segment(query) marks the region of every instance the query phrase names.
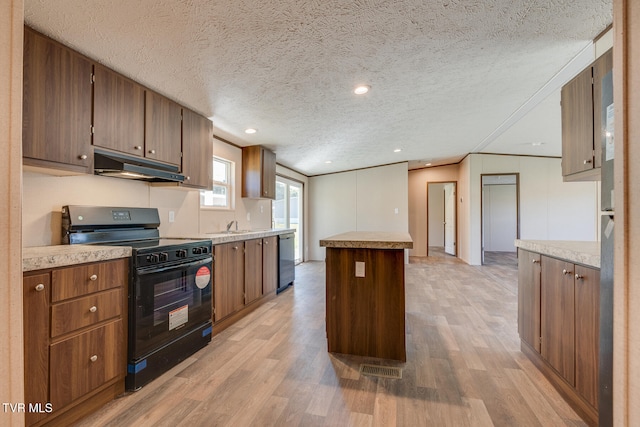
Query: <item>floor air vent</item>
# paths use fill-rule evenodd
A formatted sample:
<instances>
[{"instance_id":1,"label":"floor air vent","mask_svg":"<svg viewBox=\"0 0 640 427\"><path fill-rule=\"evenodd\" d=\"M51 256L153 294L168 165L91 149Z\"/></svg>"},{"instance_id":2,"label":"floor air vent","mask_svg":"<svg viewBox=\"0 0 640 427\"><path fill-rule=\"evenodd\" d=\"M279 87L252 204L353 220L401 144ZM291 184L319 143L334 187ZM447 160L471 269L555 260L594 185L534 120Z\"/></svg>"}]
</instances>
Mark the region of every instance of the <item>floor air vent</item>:
<instances>
[{"instance_id":1,"label":"floor air vent","mask_svg":"<svg viewBox=\"0 0 640 427\"><path fill-rule=\"evenodd\" d=\"M395 379L402 379L402 369L395 367L382 366L366 364L360 364L360 373L364 375Z\"/></svg>"}]
</instances>

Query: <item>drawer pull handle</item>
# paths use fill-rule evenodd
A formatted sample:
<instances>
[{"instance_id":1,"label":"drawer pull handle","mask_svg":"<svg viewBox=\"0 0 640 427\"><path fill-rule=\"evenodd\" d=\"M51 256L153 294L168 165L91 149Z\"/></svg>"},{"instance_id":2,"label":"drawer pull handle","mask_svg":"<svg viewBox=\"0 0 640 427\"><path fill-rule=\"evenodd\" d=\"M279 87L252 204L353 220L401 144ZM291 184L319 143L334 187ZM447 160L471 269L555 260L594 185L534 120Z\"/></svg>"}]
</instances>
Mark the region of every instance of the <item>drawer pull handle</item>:
<instances>
[{"instance_id":1,"label":"drawer pull handle","mask_svg":"<svg viewBox=\"0 0 640 427\"><path fill-rule=\"evenodd\" d=\"M89 157L85 154L83 154L79 156L79 159L81 160L85 160Z\"/></svg>"},{"instance_id":2,"label":"drawer pull handle","mask_svg":"<svg viewBox=\"0 0 640 427\"><path fill-rule=\"evenodd\" d=\"M90 361L92 362L96 362L98 358L97 355L94 355L90 357Z\"/></svg>"},{"instance_id":3,"label":"drawer pull handle","mask_svg":"<svg viewBox=\"0 0 640 427\"><path fill-rule=\"evenodd\" d=\"M89 310L91 313L95 313L97 311L97 307L96 306L92 306Z\"/></svg>"},{"instance_id":4,"label":"drawer pull handle","mask_svg":"<svg viewBox=\"0 0 640 427\"><path fill-rule=\"evenodd\" d=\"M268 241L264 241L264 244L267 245L268 245L269 242Z\"/></svg>"},{"instance_id":5,"label":"drawer pull handle","mask_svg":"<svg viewBox=\"0 0 640 427\"><path fill-rule=\"evenodd\" d=\"M155 154L157 152L153 149L148 151L150 152L148 153L152 154Z\"/></svg>"},{"instance_id":6,"label":"drawer pull handle","mask_svg":"<svg viewBox=\"0 0 640 427\"><path fill-rule=\"evenodd\" d=\"M238 246L234 246L233 248L234 250L238 250Z\"/></svg>"},{"instance_id":7,"label":"drawer pull handle","mask_svg":"<svg viewBox=\"0 0 640 427\"><path fill-rule=\"evenodd\" d=\"M97 280L97 276L98 275L95 274L91 275L89 279L92 281L96 281Z\"/></svg>"},{"instance_id":8,"label":"drawer pull handle","mask_svg":"<svg viewBox=\"0 0 640 427\"><path fill-rule=\"evenodd\" d=\"M134 146L134 149L137 150L142 150L142 146Z\"/></svg>"},{"instance_id":9,"label":"drawer pull handle","mask_svg":"<svg viewBox=\"0 0 640 427\"><path fill-rule=\"evenodd\" d=\"M563 270L563 275L568 275L572 273L571 271L564 269Z\"/></svg>"},{"instance_id":10,"label":"drawer pull handle","mask_svg":"<svg viewBox=\"0 0 640 427\"><path fill-rule=\"evenodd\" d=\"M39 292L43 291L45 288L46 287L42 284L39 284L35 286L35 290Z\"/></svg>"},{"instance_id":11,"label":"drawer pull handle","mask_svg":"<svg viewBox=\"0 0 640 427\"><path fill-rule=\"evenodd\" d=\"M532 263L535 264L540 263L540 260L534 259L533 258Z\"/></svg>"},{"instance_id":12,"label":"drawer pull handle","mask_svg":"<svg viewBox=\"0 0 640 427\"><path fill-rule=\"evenodd\" d=\"M581 280L584 279L584 276L580 275L576 273L575 275L575 279L577 280Z\"/></svg>"},{"instance_id":13,"label":"drawer pull handle","mask_svg":"<svg viewBox=\"0 0 640 427\"><path fill-rule=\"evenodd\" d=\"M592 160L588 159L586 160L584 160L583 163L585 165L592 163Z\"/></svg>"}]
</instances>

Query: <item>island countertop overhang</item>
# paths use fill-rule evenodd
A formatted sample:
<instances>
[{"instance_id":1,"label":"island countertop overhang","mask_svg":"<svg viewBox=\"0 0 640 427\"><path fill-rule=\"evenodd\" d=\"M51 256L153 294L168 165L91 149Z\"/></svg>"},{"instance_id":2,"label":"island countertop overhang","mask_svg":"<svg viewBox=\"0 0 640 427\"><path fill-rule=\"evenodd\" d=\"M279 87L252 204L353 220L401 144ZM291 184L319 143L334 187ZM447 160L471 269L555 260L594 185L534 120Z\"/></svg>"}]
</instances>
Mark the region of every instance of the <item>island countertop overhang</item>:
<instances>
[{"instance_id":1,"label":"island countertop overhang","mask_svg":"<svg viewBox=\"0 0 640 427\"><path fill-rule=\"evenodd\" d=\"M354 248L377 249L409 249L413 248L413 241L409 233L403 232L380 232L358 231L352 231L325 238L320 240L320 246L330 248Z\"/></svg>"}]
</instances>

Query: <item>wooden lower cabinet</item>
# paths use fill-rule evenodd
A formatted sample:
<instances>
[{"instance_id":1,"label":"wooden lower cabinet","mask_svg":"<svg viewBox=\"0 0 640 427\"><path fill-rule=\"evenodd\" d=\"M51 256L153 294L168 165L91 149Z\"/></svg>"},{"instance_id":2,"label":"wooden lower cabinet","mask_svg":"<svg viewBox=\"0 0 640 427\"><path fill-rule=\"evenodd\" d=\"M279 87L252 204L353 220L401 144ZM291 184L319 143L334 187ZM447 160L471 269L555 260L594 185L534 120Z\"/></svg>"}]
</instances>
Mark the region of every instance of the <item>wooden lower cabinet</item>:
<instances>
[{"instance_id":1,"label":"wooden lower cabinet","mask_svg":"<svg viewBox=\"0 0 640 427\"><path fill-rule=\"evenodd\" d=\"M575 387L579 394L592 405L597 408L598 404L598 380L599 358L599 322L600 300L600 276L598 270L576 265L575 270L575 354Z\"/></svg>"},{"instance_id":2,"label":"wooden lower cabinet","mask_svg":"<svg viewBox=\"0 0 640 427\"><path fill-rule=\"evenodd\" d=\"M25 405L36 405L42 411L27 411L25 417L27 426L51 425L67 425L99 408L102 404L124 392L124 379L126 375L126 350L127 294L129 259L121 259L110 261L25 273L23 281L25 374Z\"/></svg>"},{"instance_id":3,"label":"wooden lower cabinet","mask_svg":"<svg viewBox=\"0 0 640 427\"><path fill-rule=\"evenodd\" d=\"M263 295L273 294L277 290L278 272L278 236L271 236L263 239L262 280L262 287Z\"/></svg>"},{"instance_id":4,"label":"wooden lower cabinet","mask_svg":"<svg viewBox=\"0 0 640 427\"><path fill-rule=\"evenodd\" d=\"M540 352L540 283L541 281L540 254L519 250L518 255L518 329L521 339L526 342L538 352Z\"/></svg>"},{"instance_id":5,"label":"wooden lower cabinet","mask_svg":"<svg viewBox=\"0 0 640 427\"><path fill-rule=\"evenodd\" d=\"M523 351L545 375L577 412L591 425L598 425L598 377L600 274L599 270L552 257L526 251L519 249L519 307L518 312L519 330ZM535 318L539 319L539 327L536 326ZM540 342L539 348L535 345Z\"/></svg>"},{"instance_id":6,"label":"wooden lower cabinet","mask_svg":"<svg viewBox=\"0 0 640 427\"><path fill-rule=\"evenodd\" d=\"M215 263L214 274L214 322L219 321L239 310L244 306L244 242L232 242L214 246Z\"/></svg>"},{"instance_id":7,"label":"wooden lower cabinet","mask_svg":"<svg viewBox=\"0 0 640 427\"><path fill-rule=\"evenodd\" d=\"M575 371L574 367L575 353L575 334L574 287L574 264L548 257L542 257L541 265L541 353L543 358L564 378L575 387Z\"/></svg>"},{"instance_id":8,"label":"wooden lower cabinet","mask_svg":"<svg viewBox=\"0 0 640 427\"><path fill-rule=\"evenodd\" d=\"M262 296L263 245L263 239L253 239L245 241L245 260L244 264L245 278L245 304L249 304Z\"/></svg>"}]
</instances>

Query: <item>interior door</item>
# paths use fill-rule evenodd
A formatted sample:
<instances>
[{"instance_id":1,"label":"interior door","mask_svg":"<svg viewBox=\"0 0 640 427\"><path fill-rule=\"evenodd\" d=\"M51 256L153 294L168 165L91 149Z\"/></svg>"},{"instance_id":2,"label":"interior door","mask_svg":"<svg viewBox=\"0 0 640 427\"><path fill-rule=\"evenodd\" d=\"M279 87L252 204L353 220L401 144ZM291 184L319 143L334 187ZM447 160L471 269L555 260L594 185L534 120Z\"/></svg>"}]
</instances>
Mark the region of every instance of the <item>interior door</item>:
<instances>
[{"instance_id":1,"label":"interior door","mask_svg":"<svg viewBox=\"0 0 640 427\"><path fill-rule=\"evenodd\" d=\"M456 189L454 183L448 183L444 185L445 203L445 253L456 256L456 225L455 221L456 215Z\"/></svg>"}]
</instances>

